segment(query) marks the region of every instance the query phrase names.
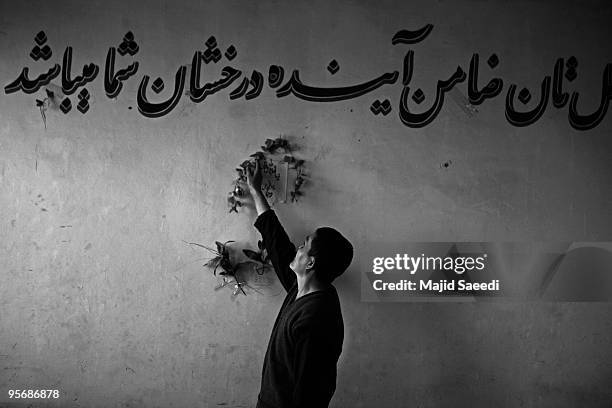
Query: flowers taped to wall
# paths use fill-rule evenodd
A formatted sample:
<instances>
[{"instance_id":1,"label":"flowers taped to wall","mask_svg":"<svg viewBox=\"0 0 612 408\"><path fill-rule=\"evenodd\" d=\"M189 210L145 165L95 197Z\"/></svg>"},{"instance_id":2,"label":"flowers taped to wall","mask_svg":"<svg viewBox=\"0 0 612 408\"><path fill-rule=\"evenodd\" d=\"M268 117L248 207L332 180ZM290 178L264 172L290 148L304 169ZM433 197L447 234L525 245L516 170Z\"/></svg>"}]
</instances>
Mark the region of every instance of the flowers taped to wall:
<instances>
[{"instance_id":1,"label":"flowers taped to wall","mask_svg":"<svg viewBox=\"0 0 612 408\"><path fill-rule=\"evenodd\" d=\"M266 139L265 144L261 146L261 150L250 155L251 159L244 160L236 169L237 177L232 181L233 189L228 194L227 200L230 212L238 212L238 208L244 205L241 199L246 198L246 189L244 185L247 180L246 175L247 169L255 165L255 161L259 161L262 173L262 191L271 206L279 202L287 203L289 198L293 204L302 196L302 189L306 176L304 172L304 160L296 158L293 152L297 150L296 146L292 146L287 139L281 136L275 139Z\"/></svg>"},{"instance_id":2,"label":"flowers taped to wall","mask_svg":"<svg viewBox=\"0 0 612 408\"><path fill-rule=\"evenodd\" d=\"M236 261L237 255L231 256L234 251L229 244L235 243L234 239L223 242L215 241L216 248L212 248L195 242L184 242L207 250L213 254L213 257L208 260L203 266L212 270L214 276L218 276L221 279L215 290L226 288L232 289L232 298L234 298L239 294L247 295L247 291L253 291L261 293L254 287L247 282L252 281L258 281L257 277L262 276L272 265L262 241L258 241L258 251L244 248L241 252L248 258L243 261Z\"/></svg>"}]
</instances>

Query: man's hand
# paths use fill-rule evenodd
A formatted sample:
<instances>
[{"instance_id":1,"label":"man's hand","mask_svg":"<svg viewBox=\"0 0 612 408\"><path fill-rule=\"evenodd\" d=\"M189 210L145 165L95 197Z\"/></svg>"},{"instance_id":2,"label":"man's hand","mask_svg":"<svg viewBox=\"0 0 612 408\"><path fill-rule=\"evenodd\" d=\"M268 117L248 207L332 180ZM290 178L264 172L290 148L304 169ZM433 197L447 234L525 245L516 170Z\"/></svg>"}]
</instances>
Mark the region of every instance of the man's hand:
<instances>
[{"instance_id":1,"label":"man's hand","mask_svg":"<svg viewBox=\"0 0 612 408\"><path fill-rule=\"evenodd\" d=\"M254 197L255 193L261 191L262 177L261 168L260 170L259 160L255 160L255 165L250 164L246 169L247 183L250 192Z\"/></svg>"},{"instance_id":2,"label":"man's hand","mask_svg":"<svg viewBox=\"0 0 612 408\"><path fill-rule=\"evenodd\" d=\"M251 165L246 168L247 183L248 187L250 193L253 198L256 209L258 215L260 215L271 207L269 205L261 190L262 178L263 178L261 170L259 163L259 159L257 159L255 165Z\"/></svg>"}]
</instances>

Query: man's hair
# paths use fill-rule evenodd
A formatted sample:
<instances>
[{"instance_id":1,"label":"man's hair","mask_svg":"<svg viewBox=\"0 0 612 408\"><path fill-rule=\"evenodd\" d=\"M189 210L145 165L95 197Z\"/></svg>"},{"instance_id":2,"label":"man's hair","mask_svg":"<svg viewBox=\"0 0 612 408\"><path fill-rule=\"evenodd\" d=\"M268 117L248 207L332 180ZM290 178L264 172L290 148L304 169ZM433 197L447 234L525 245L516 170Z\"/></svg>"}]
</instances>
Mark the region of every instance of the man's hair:
<instances>
[{"instance_id":1,"label":"man's hair","mask_svg":"<svg viewBox=\"0 0 612 408\"><path fill-rule=\"evenodd\" d=\"M314 268L317 279L325 283L330 283L344 272L351 263L353 256L353 246L342 234L333 228L329 227L318 227L311 241L311 248L308 255L315 257L315 264Z\"/></svg>"}]
</instances>

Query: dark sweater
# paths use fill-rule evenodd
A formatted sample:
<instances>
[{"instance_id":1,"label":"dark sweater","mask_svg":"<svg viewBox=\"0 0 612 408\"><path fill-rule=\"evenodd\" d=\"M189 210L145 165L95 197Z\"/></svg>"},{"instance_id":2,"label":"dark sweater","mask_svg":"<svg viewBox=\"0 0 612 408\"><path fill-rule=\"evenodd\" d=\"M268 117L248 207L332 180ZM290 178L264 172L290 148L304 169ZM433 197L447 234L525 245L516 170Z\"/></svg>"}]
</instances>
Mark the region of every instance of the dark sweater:
<instances>
[{"instance_id":1,"label":"dark sweater","mask_svg":"<svg viewBox=\"0 0 612 408\"><path fill-rule=\"evenodd\" d=\"M260 393L258 399L257 408L327 408L336 388L336 364L341 353L344 333L342 315L338 296L335 288L331 284L327 289L309 293L296 300L297 289L296 274L288 267L296 253L295 247L291 242L273 210L267 210L258 217L254 225L259 230L275 271L287 294L274 324L264 360Z\"/></svg>"}]
</instances>

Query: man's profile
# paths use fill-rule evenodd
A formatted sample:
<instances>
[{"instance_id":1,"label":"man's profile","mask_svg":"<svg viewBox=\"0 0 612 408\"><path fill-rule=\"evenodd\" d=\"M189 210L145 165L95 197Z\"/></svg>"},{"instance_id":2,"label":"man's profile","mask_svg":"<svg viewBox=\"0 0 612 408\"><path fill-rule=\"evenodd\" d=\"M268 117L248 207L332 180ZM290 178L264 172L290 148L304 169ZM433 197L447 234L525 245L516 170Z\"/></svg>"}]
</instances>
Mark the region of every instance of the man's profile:
<instances>
[{"instance_id":1,"label":"man's profile","mask_svg":"<svg viewBox=\"0 0 612 408\"><path fill-rule=\"evenodd\" d=\"M344 327L338 295L332 281L346 270L352 261L353 248L350 242L335 229L328 227L317 228L315 232L307 236L302 244L296 250L274 212L269 205L261 190L262 176L258 160L255 166L247 168L247 184L254 201L258 216L254 224L260 232L274 269L287 294L274 324L264 360L260 392L258 397L257 408L327 408L336 388L337 362L342 350Z\"/></svg>"}]
</instances>

